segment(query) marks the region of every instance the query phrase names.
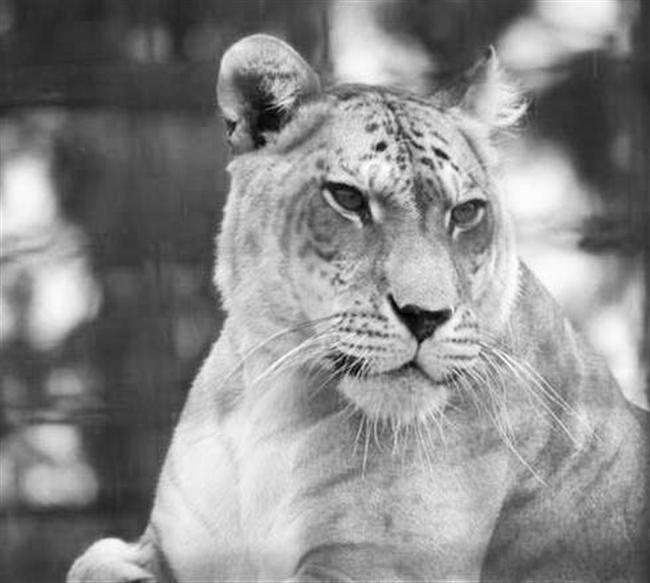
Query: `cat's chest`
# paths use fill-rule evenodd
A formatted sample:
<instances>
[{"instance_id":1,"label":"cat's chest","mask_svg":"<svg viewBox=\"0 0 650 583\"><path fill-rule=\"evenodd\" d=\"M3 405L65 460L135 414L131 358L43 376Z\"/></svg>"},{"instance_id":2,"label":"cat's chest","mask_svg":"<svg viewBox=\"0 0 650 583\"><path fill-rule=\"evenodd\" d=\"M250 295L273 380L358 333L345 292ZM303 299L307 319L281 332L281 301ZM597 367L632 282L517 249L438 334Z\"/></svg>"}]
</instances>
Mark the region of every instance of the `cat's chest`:
<instances>
[{"instance_id":1,"label":"cat's chest","mask_svg":"<svg viewBox=\"0 0 650 583\"><path fill-rule=\"evenodd\" d=\"M241 512L241 531L252 559L259 562L258 573L266 578L280 578L291 572L304 556L314 549L343 545L373 549L379 552L421 555L431 561L462 545L469 555L481 556L499 511L508 463L500 456L487 454L467 461L458 445L442 445L437 439L423 440L416 432L396 442L388 430L376 431L344 416L334 415L298 429L273 431L259 422L254 422L241 432L237 455L239 470L237 490ZM468 564L467 556L462 556L458 563Z\"/></svg>"}]
</instances>

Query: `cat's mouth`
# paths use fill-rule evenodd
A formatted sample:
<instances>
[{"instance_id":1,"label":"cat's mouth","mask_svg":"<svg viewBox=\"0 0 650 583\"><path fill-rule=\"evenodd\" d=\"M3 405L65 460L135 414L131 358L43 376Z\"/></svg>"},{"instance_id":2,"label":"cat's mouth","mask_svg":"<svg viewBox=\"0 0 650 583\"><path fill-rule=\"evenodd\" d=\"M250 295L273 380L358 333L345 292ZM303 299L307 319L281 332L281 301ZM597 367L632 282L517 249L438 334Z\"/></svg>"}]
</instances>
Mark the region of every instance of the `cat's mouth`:
<instances>
[{"instance_id":1,"label":"cat's mouth","mask_svg":"<svg viewBox=\"0 0 650 583\"><path fill-rule=\"evenodd\" d=\"M452 370L440 376L434 376L428 372L414 360L408 362L396 369L383 373L383 375L394 378L398 377L415 378L424 379L437 385L448 384L452 382L461 374L457 370Z\"/></svg>"},{"instance_id":2,"label":"cat's mouth","mask_svg":"<svg viewBox=\"0 0 650 583\"><path fill-rule=\"evenodd\" d=\"M382 374L392 376L402 376L421 375L425 377L427 376L420 366L413 360L408 362L393 370L382 373Z\"/></svg>"},{"instance_id":3,"label":"cat's mouth","mask_svg":"<svg viewBox=\"0 0 650 583\"><path fill-rule=\"evenodd\" d=\"M369 362L357 357L341 356L337 359L337 388L344 397L371 418L389 420L406 425L417 419L423 419L435 411L444 411L453 391L451 376L447 381L447 372L441 372L439 380L433 373L438 371L427 371L424 366L415 359L408 360L388 370L370 366Z\"/></svg>"},{"instance_id":4,"label":"cat's mouth","mask_svg":"<svg viewBox=\"0 0 650 583\"><path fill-rule=\"evenodd\" d=\"M391 370L379 372L373 372L369 361L363 358L341 352L334 352L329 358L336 372L342 377L351 377L359 379L370 379L375 377L408 379L409 378L432 381L436 384L446 384L454 381L458 377L459 372L455 370L450 371L439 378L435 378L424 370L415 359L408 361L396 368Z\"/></svg>"}]
</instances>

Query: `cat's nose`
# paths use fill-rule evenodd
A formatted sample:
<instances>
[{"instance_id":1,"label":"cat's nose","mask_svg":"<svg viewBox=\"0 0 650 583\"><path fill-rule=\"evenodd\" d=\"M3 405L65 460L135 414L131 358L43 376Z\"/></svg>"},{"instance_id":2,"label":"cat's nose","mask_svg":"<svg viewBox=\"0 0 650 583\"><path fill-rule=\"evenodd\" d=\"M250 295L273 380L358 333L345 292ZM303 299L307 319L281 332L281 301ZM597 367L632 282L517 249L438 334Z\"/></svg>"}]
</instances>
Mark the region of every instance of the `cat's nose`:
<instances>
[{"instance_id":1,"label":"cat's nose","mask_svg":"<svg viewBox=\"0 0 650 583\"><path fill-rule=\"evenodd\" d=\"M436 329L441 326L450 319L453 313L453 309L449 308L434 310L430 310L414 304L408 304L400 306L396 303L392 296L389 296L389 300L395 312L400 319L406 326L416 339L420 343L432 336Z\"/></svg>"}]
</instances>

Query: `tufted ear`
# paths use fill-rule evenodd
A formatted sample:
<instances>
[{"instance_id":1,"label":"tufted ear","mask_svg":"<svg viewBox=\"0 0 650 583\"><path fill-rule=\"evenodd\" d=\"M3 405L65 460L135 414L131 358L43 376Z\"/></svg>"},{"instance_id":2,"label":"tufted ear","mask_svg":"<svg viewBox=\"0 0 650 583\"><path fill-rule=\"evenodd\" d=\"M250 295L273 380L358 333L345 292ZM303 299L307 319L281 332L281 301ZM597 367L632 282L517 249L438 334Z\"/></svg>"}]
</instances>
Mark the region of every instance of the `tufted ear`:
<instances>
[{"instance_id":1,"label":"tufted ear","mask_svg":"<svg viewBox=\"0 0 650 583\"><path fill-rule=\"evenodd\" d=\"M306 98L320 92L319 77L294 49L284 42L274 37L262 34L256 34L244 38L233 45L226 51L221 60L217 86L218 103L223 114L230 143L235 153L242 153L264 146L290 119L298 104Z\"/></svg>"},{"instance_id":2,"label":"tufted ear","mask_svg":"<svg viewBox=\"0 0 650 583\"><path fill-rule=\"evenodd\" d=\"M525 112L527 104L524 98L517 89L507 78L499 62L494 48L490 47L482 58L463 74L450 90L446 90L444 101L448 104L457 106L465 113L486 125L491 129L506 129L516 125Z\"/></svg>"}]
</instances>

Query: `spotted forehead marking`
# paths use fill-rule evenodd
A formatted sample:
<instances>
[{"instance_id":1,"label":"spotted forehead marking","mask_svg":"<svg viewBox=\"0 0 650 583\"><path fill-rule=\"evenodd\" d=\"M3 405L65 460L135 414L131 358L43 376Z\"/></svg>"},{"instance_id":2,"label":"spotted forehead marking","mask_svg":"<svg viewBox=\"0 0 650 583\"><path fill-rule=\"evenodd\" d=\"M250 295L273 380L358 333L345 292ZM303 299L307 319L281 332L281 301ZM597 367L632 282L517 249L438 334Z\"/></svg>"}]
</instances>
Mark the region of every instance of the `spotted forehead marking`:
<instances>
[{"instance_id":1,"label":"spotted forehead marking","mask_svg":"<svg viewBox=\"0 0 650 583\"><path fill-rule=\"evenodd\" d=\"M435 104L419 98L382 91L383 90L350 90L339 95L339 107L341 111L352 115L348 121L354 132L361 128L369 144L353 161L346 158L347 149L340 148L338 161L345 172L358 177L372 190L386 198L393 198L402 205L422 210L432 202L454 200L467 183L479 183L479 178L475 174L480 167L472 150L460 131Z\"/></svg>"}]
</instances>

